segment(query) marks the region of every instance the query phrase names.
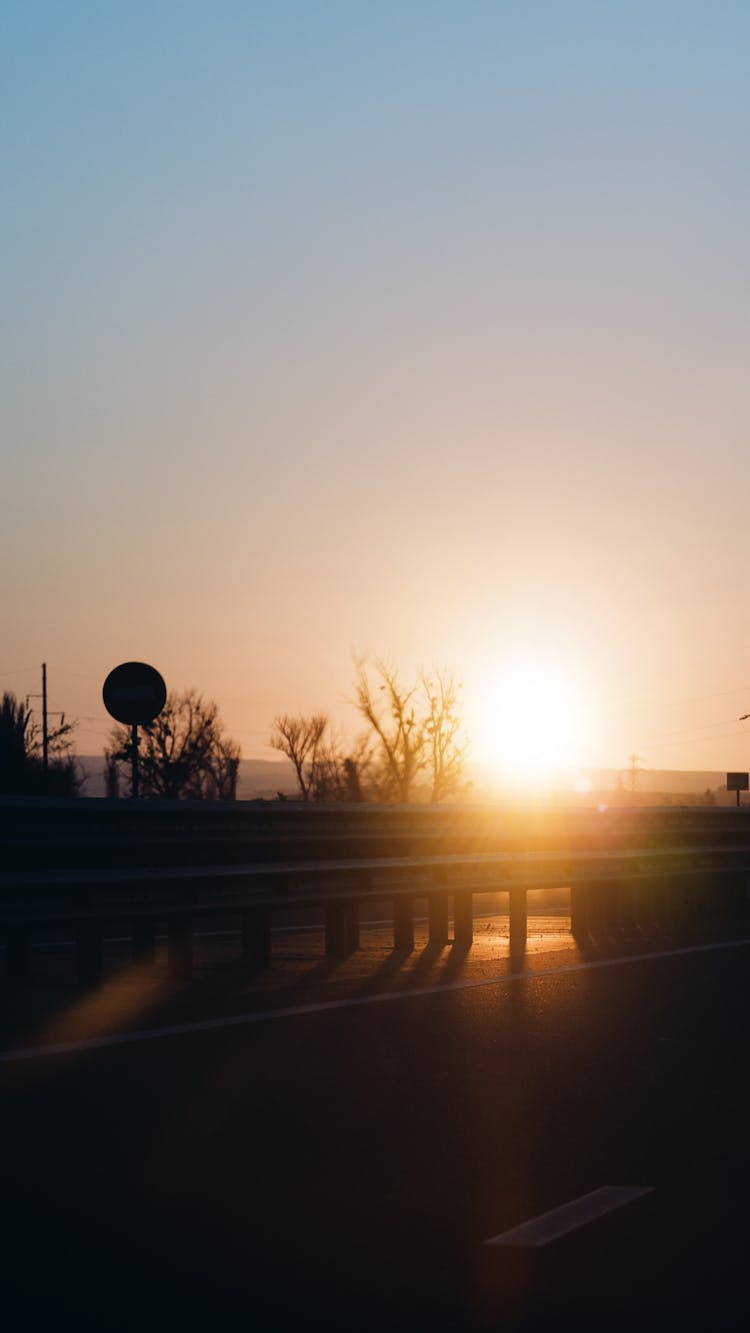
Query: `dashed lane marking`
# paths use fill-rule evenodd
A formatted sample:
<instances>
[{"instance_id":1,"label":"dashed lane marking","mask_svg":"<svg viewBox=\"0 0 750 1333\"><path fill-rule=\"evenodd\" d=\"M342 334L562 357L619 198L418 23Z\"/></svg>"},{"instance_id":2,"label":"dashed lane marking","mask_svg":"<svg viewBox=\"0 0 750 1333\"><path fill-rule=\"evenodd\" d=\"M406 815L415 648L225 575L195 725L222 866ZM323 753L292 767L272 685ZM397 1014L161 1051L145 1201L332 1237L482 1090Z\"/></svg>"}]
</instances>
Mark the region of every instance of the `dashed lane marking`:
<instances>
[{"instance_id":1,"label":"dashed lane marking","mask_svg":"<svg viewBox=\"0 0 750 1333\"><path fill-rule=\"evenodd\" d=\"M637 1199L654 1191L652 1186L631 1187L623 1186L603 1186L485 1241L484 1246L540 1248L625 1206Z\"/></svg>"}]
</instances>

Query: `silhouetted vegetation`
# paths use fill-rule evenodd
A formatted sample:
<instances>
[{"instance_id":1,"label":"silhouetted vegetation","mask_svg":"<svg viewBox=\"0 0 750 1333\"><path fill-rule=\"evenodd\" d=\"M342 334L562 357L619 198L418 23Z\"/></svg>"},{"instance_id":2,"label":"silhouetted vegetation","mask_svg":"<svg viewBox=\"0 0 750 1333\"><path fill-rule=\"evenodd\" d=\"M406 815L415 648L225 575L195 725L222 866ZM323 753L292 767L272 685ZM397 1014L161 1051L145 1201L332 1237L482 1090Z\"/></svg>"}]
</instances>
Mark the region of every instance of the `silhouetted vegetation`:
<instances>
[{"instance_id":1,"label":"silhouetted vegetation","mask_svg":"<svg viewBox=\"0 0 750 1333\"><path fill-rule=\"evenodd\" d=\"M49 795L72 796L77 795L84 781L74 757L70 752L75 723L66 722L63 714L58 725L47 732L48 762L44 763L42 730L30 708L12 693L5 692L0 703L0 793L20 795Z\"/></svg>"},{"instance_id":2,"label":"silhouetted vegetation","mask_svg":"<svg viewBox=\"0 0 750 1333\"><path fill-rule=\"evenodd\" d=\"M464 770L467 746L459 697L460 685L449 671L439 670L431 676L422 671L414 685L403 686L395 669L380 659L375 660L375 685L371 684L364 659L356 659L356 680L355 705L370 728L372 750L371 773L377 799L407 802L416 798L436 802L457 794L464 785Z\"/></svg>"},{"instance_id":3,"label":"silhouetted vegetation","mask_svg":"<svg viewBox=\"0 0 750 1333\"><path fill-rule=\"evenodd\" d=\"M302 799L308 800L315 788L315 777L318 766L318 753L328 725L327 714L317 713L310 716L283 714L273 720L270 744L288 757L294 768L297 782Z\"/></svg>"},{"instance_id":4,"label":"silhouetted vegetation","mask_svg":"<svg viewBox=\"0 0 750 1333\"><path fill-rule=\"evenodd\" d=\"M194 688L180 693L169 692L165 707L153 722L138 729L138 762L139 796L169 799L235 799L241 747L225 734L216 703L203 698ZM111 731L109 747L105 750L107 795L131 794L131 732L128 726L118 725Z\"/></svg>"},{"instance_id":5,"label":"silhouetted vegetation","mask_svg":"<svg viewBox=\"0 0 750 1333\"><path fill-rule=\"evenodd\" d=\"M430 676L422 671L414 684L403 685L396 670L379 658L374 661L374 682L369 677L365 658L356 658L354 704L367 728L346 751L331 734L327 714L283 714L273 720L270 744L291 759L303 800L438 801L457 796L465 788L464 771L467 747L458 684L451 673L441 670Z\"/></svg>"},{"instance_id":6,"label":"silhouetted vegetation","mask_svg":"<svg viewBox=\"0 0 750 1333\"><path fill-rule=\"evenodd\" d=\"M300 795L303 800L360 801L364 799L364 785L370 761L365 738L358 739L351 753L346 753L331 731L328 716L322 713L316 713L309 716L286 714L277 716L273 721L270 742L271 746L286 755L293 765Z\"/></svg>"}]
</instances>

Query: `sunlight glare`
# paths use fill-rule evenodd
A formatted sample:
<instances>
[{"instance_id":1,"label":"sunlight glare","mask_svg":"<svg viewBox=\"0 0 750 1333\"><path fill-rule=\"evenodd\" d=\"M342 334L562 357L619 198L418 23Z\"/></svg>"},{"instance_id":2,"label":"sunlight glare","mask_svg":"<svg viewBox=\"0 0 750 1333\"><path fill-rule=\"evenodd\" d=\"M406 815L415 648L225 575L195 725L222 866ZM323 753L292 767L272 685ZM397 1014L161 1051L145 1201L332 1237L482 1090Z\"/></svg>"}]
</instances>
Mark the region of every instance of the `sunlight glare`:
<instances>
[{"instance_id":1,"label":"sunlight glare","mask_svg":"<svg viewBox=\"0 0 750 1333\"><path fill-rule=\"evenodd\" d=\"M484 693L472 730L475 758L494 772L497 777L516 785L543 785L561 770L576 766L581 744L582 710L579 692L568 675L554 665L538 662L516 662L500 672Z\"/></svg>"}]
</instances>

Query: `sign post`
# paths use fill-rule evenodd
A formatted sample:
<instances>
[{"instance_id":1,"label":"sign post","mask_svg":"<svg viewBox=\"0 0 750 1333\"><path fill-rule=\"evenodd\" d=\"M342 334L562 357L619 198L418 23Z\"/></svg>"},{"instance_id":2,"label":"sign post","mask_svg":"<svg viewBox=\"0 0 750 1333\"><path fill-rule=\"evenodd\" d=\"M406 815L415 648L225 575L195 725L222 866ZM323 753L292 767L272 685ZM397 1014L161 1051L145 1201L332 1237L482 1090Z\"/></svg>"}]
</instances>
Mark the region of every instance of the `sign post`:
<instances>
[{"instance_id":1,"label":"sign post","mask_svg":"<svg viewBox=\"0 0 750 1333\"><path fill-rule=\"evenodd\" d=\"M750 787L750 775L746 772L733 772L727 774L727 791L736 791L736 803L738 808L740 805L740 791L747 791Z\"/></svg>"},{"instance_id":2,"label":"sign post","mask_svg":"<svg viewBox=\"0 0 750 1333\"><path fill-rule=\"evenodd\" d=\"M103 688L103 700L108 712L119 722L131 726L131 744L132 798L138 798L138 725L148 725L162 710L166 702L167 692L164 680L156 669L144 663L136 662L126 662L113 669L106 678Z\"/></svg>"}]
</instances>

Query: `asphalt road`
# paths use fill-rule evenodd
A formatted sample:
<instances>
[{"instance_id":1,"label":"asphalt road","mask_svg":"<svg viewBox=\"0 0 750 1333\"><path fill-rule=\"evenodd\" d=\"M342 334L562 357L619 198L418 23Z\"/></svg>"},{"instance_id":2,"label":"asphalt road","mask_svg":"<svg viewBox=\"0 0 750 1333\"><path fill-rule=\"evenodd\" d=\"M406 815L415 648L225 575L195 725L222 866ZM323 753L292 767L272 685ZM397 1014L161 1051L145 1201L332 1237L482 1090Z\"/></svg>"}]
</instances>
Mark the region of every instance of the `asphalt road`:
<instances>
[{"instance_id":1,"label":"asphalt road","mask_svg":"<svg viewBox=\"0 0 750 1333\"><path fill-rule=\"evenodd\" d=\"M182 989L134 970L114 975L96 996L74 998L52 972L21 996L3 987L5 1057L2 1061L2 1300L8 1329L37 1329L68 1318L80 1329L280 1329L300 1327L449 1330L662 1328L670 1316L686 1327L745 1328L750 1314L747 1287L749 943L714 941L709 947L659 940L596 943L583 954L552 923L531 939L525 960L510 960L502 932L487 931L467 956L421 948L408 958L393 956L374 930L353 962L334 966L291 939L269 979L247 980L228 956ZM508 1230L605 1187L642 1188L639 1198L540 1246L485 1244Z\"/></svg>"}]
</instances>

